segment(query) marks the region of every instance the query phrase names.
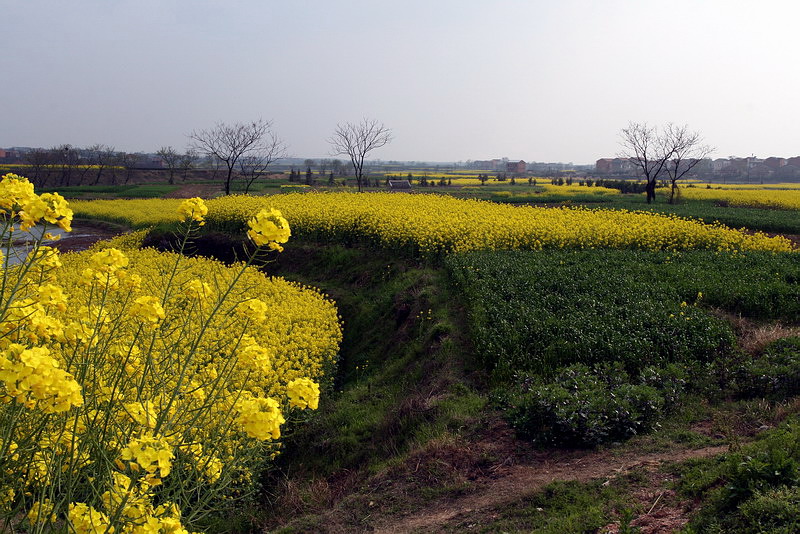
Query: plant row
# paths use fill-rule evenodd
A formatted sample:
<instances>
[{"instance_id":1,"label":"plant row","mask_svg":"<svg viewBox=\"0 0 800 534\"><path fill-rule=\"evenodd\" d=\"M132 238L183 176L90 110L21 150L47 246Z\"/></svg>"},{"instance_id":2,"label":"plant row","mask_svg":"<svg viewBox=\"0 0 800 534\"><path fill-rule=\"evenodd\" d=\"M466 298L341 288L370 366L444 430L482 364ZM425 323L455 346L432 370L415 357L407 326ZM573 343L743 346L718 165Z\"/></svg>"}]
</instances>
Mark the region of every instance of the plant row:
<instances>
[{"instance_id":1,"label":"plant row","mask_svg":"<svg viewBox=\"0 0 800 534\"><path fill-rule=\"evenodd\" d=\"M650 428L690 389L731 387L743 396L787 395L795 390L796 364L776 356L743 360L729 322L719 316L719 310L760 319L796 321L800 318L800 268L792 254L749 253L608 251L483 252L449 256L445 262L455 287L463 296L467 308L468 328L481 366L490 373L498 400L519 432L542 443L567 443L589 445L622 439Z\"/></svg>"}]
</instances>

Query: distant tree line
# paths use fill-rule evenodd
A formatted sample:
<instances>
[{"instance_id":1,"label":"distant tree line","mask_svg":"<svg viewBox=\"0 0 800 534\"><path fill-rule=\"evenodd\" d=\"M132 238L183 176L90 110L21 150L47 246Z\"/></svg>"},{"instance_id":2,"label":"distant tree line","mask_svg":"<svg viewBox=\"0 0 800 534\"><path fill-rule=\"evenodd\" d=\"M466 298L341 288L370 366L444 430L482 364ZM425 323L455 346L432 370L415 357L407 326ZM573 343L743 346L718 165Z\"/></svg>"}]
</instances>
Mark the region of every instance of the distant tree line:
<instances>
[{"instance_id":1,"label":"distant tree line","mask_svg":"<svg viewBox=\"0 0 800 534\"><path fill-rule=\"evenodd\" d=\"M162 160L170 173L170 183L174 182L174 177L180 173L185 181L188 172L196 167L198 163L197 153L191 150L179 154L170 147L161 149L158 153L161 161L155 161L148 154L117 151L113 147L101 144L97 144L86 147L77 147L67 143L49 148L35 148L23 154L21 160L26 167L24 174L38 187L60 187L107 184L117 185L130 183L135 170L159 168Z\"/></svg>"}]
</instances>

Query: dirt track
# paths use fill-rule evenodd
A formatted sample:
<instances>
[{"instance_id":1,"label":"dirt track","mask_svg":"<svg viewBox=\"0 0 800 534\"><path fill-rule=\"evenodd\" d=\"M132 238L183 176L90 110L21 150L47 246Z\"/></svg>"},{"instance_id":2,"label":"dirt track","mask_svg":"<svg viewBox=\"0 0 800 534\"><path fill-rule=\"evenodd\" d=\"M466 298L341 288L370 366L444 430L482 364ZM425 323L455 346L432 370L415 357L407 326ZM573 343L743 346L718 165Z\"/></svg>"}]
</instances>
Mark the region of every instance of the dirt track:
<instances>
[{"instance_id":1,"label":"dirt track","mask_svg":"<svg viewBox=\"0 0 800 534\"><path fill-rule=\"evenodd\" d=\"M444 525L453 523L472 515L481 515L525 497L554 481L573 481L586 482L596 479L613 479L637 468L653 471L666 462L678 462L692 458L704 458L727 452L728 446L716 446L699 449L687 449L645 454L626 453L618 456L608 451L566 453L549 457L540 462L499 467L497 477L483 482L476 492L445 502L433 502L429 507L391 522L380 524L375 528L375 533L387 533L435 532ZM671 532L685 522L684 514L656 507L655 503L647 514L638 517L634 524L640 526L642 533Z\"/></svg>"}]
</instances>

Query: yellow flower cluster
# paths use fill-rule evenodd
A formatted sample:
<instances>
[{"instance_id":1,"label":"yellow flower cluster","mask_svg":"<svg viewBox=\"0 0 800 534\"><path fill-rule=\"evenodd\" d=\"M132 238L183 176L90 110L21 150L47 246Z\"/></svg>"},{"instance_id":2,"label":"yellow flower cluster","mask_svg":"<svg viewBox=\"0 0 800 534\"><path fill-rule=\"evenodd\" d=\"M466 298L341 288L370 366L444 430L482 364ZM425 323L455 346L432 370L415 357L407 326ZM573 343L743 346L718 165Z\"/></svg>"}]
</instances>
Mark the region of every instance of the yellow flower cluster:
<instances>
[{"instance_id":1,"label":"yellow flower cluster","mask_svg":"<svg viewBox=\"0 0 800 534\"><path fill-rule=\"evenodd\" d=\"M682 187L680 191L683 198L690 199L723 201L733 206L800 210L800 189L781 189L767 188L759 189L737 188L718 188L708 189L701 187Z\"/></svg>"},{"instance_id":2,"label":"yellow flower cluster","mask_svg":"<svg viewBox=\"0 0 800 534\"><path fill-rule=\"evenodd\" d=\"M174 455L170 443L163 437L157 437L146 434L139 437L133 437L121 451L120 458L129 462L134 471L142 468L151 476L151 480L157 480L169 476Z\"/></svg>"},{"instance_id":3,"label":"yellow flower cluster","mask_svg":"<svg viewBox=\"0 0 800 534\"><path fill-rule=\"evenodd\" d=\"M21 229L28 230L42 221L53 225L57 225L65 231L70 231L73 214L66 201L57 193L45 193L41 195L36 195L32 184L25 178L10 173L3 176L0 180L0 217L7 222L15 219L19 220Z\"/></svg>"},{"instance_id":4,"label":"yellow flower cluster","mask_svg":"<svg viewBox=\"0 0 800 534\"><path fill-rule=\"evenodd\" d=\"M112 200L71 201L70 206L77 218L94 219L125 225L135 228L146 228L165 223L172 223L182 220L177 210L183 202L179 199L120 199Z\"/></svg>"},{"instance_id":5,"label":"yellow flower cluster","mask_svg":"<svg viewBox=\"0 0 800 534\"><path fill-rule=\"evenodd\" d=\"M761 234L748 234L719 225L711 225L675 216L620 210L595 210L576 208L545 208L503 205L476 200L463 200L441 195L384 193L306 193L264 197L230 196L209 201L208 223L212 226L229 231L240 229L248 218L267 204L281 210L297 234L329 239L356 238L370 241L387 248L406 248L428 253L488 250L560 248L628 248L650 250L669 250L692 249L789 251L793 249L791 242L781 237L771 238Z\"/></svg>"},{"instance_id":6,"label":"yellow flower cluster","mask_svg":"<svg viewBox=\"0 0 800 534\"><path fill-rule=\"evenodd\" d=\"M183 526L204 515L211 498L236 497L249 489L255 469L277 452L281 429L293 407L316 408L320 381L333 364L341 341L339 318L332 302L314 289L266 276L253 268L147 249L121 250L107 246L61 256L56 251L36 246L24 264L4 269L0 311L0 483L0 520L54 526L59 523L76 532L186 532ZM190 224L202 223L202 200L187 213ZM10 195L26 188L14 183ZM59 488L55 499L51 487Z\"/></svg>"},{"instance_id":7,"label":"yellow flower cluster","mask_svg":"<svg viewBox=\"0 0 800 534\"><path fill-rule=\"evenodd\" d=\"M387 247L408 247L427 253L481 250L563 248L629 248L651 250L670 250L691 249L791 251L793 247L790 241L781 237L771 238L759 233L749 234L717 224L711 225L675 216L633 211L571 208L545 208L503 205L477 200L464 200L442 195L381 193L307 193L275 195L267 197L233 196L208 201L209 212L205 219L219 230L238 232L247 228L246 222L268 205L281 211L297 234L335 239L344 237L368 240ZM81 216L124 222L136 226L150 226L164 222L176 222L177 218L164 215L173 205L171 200L154 199L145 201L97 201L98 207L88 203ZM565 191L565 185L553 191ZM699 191L693 187L682 191ZM586 191L600 188L581 188Z\"/></svg>"},{"instance_id":8,"label":"yellow flower cluster","mask_svg":"<svg viewBox=\"0 0 800 534\"><path fill-rule=\"evenodd\" d=\"M248 436L261 440L274 439L280 438L280 425L285 422L278 403L275 399L271 398L256 397L246 394L236 403L235 408L238 413L237 422Z\"/></svg>"},{"instance_id":9,"label":"yellow flower cluster","mask_svg":"<svg viewBox=\"0 0 800 534\"><path fill-rule=\"evenodd\" d=\"M287 242L291 234L288 221L276 210L271 208L261 210L252 218L248 222L249 229L247 234L256 246L262 246L266 244L272 249L281 252L283 249L280 244Z\"/></svg>"},{"instance_id":10,"label":"yellow flower cluster","mask_svg":"<svg viewBox=\"0 0 800 534\"><path fill-rule=\"evenodd\" d=\"M30 285L38 300L23 299L29 309L35 308L58 325L49 331L35 324L20 323L18 316L10 313L0 323L0 330L8 333L0 340L23 339L38 346L27 347L8 341L0 359L0 400L6 400L0 421L19 414L9 402L25 407L18 434L34 432L39 413L64 413L60 419L51 419L45 430L49 443L63 443L65 428L76 428L65 447L39 451L36 475L31 474L17 490L33 491L52 483L57 475L48 465L96 463L99 457L118 459L114 466L127 476L137 476L152 487L168 484L176 457L193 470L197 485L249 476L250 463L237 463L237 450L248 449L272 455L269 441L279 439L288 407L317 408L319 390L318 382L333 363L342 334L333 304L316 291L246 269L223 301L219 288L227 287L237 274L236 269L204 258L183 258L172 285L180 290L168 292L165 283L178 255L146 249L126 251L107 249L63 256L56 277L61 285ZM95 278L87 285L84 273L87 264L118 277L130 270L141 279L141 287L134 288ZM91 522L102 525L114 512L91 506L73 508L77 530ZM244 444L249 440L260 440L264 445ZM98 430L98 416L104 421L103 431ZM22 308L28 319L37 315ZM66 460L48 459L47 453Z\"/></svg>"},{"instance_id":11,"label":"yellow flower cluster","mask_svg":"<svg viewBox=\"0 0 800 534\"><path fill-rule=\"evenodd\" d=\"M301 409L306 408L317 409L320 393L318 384L306 378L301 378L289 382L287 387L290 405Z\"/></svg>"},{"instance_id":12,"label":"yellow flower cluster","mask_svg":"<svg viewBox=\"0 0 800 534\"><path fill-rule=\"evenodd\" d=\"M618 189L602 187L602 186L591 187L583 186L577 184L567 185L553 185L548 183L537 186L542 188L544 192L549 194L576 195L581 195L612 196L621 195L621 191Z\"/></svg>"},{"instance_id":13,"label":"yellow flower cluster","mask_svg":"<svg viewBox=\"0 0 800 534\"><path fill-rule=\"evenodd\" d=\"M202 198L195 197L194 198L188 199L182 202L179 206L177 211L182 221L191 220L200 223L200 225L204 224L204 218L208 211L208 210Z\"/></svg>"},{"instance_id":14,"label":"yellow flower cluster","mask_svg":"<svg viewBox=\"0 0 800 534\"><path fill-rule=\"evenodd\" d=\"M31 409L36 408L45 413L65 412L75 406L81 406L83 402L80 386L71 374L59 368L59 362L50 355L50 351L45 347L26 348L21 344L12 343L0 356L0 379L4 386L4 395L0 397L0 401L13 399Z\"/></svg>"}]
</instances>

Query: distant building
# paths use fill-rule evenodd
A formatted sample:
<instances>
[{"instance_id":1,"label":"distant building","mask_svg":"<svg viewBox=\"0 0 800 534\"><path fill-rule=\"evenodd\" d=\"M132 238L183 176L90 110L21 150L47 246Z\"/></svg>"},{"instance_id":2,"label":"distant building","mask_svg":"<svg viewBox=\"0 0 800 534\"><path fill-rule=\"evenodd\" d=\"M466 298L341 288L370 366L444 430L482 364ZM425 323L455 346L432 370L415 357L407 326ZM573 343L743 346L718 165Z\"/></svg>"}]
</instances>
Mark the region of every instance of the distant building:
<instances>
[{"instance_id":1,"label":"distant building","mask_svg":"<svg viewBox=\"0 0 800 534\"><path fill-rule=\"evenodd\" d=\"M507 162L505 171L509 173L520 174L524 174L527 169L526 161L521 160L517 162Z\"/></svg>"},{"instance_id":2,"label":"distant building","mask_svg":"<svg viewBox=\"0 0 800 534\"><path fill-rule=\"evenodd\" d=\"M595 165L595 172L598 174L630 174L636 172L636 167L633 161L627 158L600 158Z\"/></svg>"},{"instance_id":3,"label":"distant building","mask_svg":"<svg viewBox=\"0 0 800 534\"><path fill-rule=\"evenodd\" d=\"M719 172L726 168L730 166L731 163L729 159L719 158L712 161L712 172Z\"/></svg>"},{"instance_id":4,"label":"distant building","mask_svg":"<svg viewBox=\"0 0 800 534\"><path fill-rule=\"evenodd\" d=\"M388 180L390 190L405 191L410 191L412 188L410 183L408 179L404 180Z\"/></svg>"},{"instance_id":5,"label":"distant building","mask_svg":"<svg viewBox=\"0 0 800 534\"><path fill-rule=\"evenodd\" d=\"M800 166L788 163L782 166L778 169L774 171L773 178L777 180L784 180L795 181L800 180Z\"/></svg>"},{"instance_id":6,"label":"distant building","mask_svg":"<svg viewBox=\"0 0 800 534\"><path fill-rule=\"evenodd\" d=\"M773 170L776 170L786 165L788 161L784 158L774 157L769 157L764 160L764 164Z\"/></svg>"}]
</instances>

